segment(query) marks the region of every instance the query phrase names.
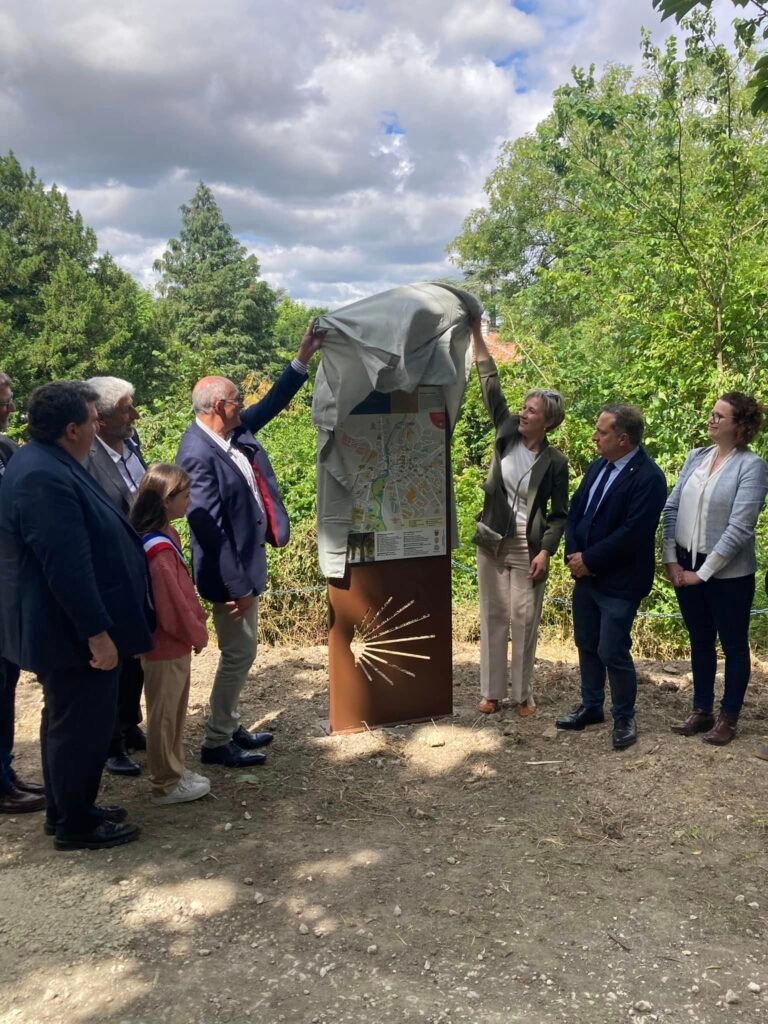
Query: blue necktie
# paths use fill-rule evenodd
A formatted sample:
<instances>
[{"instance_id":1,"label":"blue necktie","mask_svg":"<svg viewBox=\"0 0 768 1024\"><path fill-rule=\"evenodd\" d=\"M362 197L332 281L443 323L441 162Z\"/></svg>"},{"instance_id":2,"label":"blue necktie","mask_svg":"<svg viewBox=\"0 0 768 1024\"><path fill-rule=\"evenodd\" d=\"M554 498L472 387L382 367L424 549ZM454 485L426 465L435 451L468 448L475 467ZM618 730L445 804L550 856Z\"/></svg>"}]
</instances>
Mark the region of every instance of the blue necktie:
<instances>
[{"instance_id":1,"label":"blue necktie","mask_svg":"<svg viewBox=\"0 0 768 1024\"><path fill-rule=\"evenodd\" d=\"M605 467L585 511L578 524L576 533L582 550L587 546L591 525L604 493L607 484L615 469L615 463L609 462Z\"/></svg>"}]
</instances>

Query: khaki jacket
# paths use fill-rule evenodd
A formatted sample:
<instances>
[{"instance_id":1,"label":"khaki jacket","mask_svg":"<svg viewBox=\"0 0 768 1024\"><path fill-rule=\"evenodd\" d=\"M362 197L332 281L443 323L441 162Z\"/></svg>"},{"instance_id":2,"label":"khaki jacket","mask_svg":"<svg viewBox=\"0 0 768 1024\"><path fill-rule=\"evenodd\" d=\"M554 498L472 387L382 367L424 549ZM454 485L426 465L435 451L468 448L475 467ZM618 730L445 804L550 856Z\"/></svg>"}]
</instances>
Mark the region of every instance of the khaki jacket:
<instances>
[{"instance_id":1,"label":"khaki jacket","mask_svg":"<svg viewBox=\"0 0 768 1024\"><path fill-rule=\"evenodd\" d=\"M496 365L493 359L479 360L477 364L484 403L496 430L493 458L486 480L482 486L485 493L483 511L478 517L474 543L496 554L503 540L516 534L516 523L502 479L501 458L508 444L522 441L519 431L519 416L511 413L500 386ZM527 496L528 515L526 533L530 557L534 557L543 549L555 555L563 533L568 510L568 465L566 457L545 439L542 448L529 477Z\"/></svg>"}]
</instances>

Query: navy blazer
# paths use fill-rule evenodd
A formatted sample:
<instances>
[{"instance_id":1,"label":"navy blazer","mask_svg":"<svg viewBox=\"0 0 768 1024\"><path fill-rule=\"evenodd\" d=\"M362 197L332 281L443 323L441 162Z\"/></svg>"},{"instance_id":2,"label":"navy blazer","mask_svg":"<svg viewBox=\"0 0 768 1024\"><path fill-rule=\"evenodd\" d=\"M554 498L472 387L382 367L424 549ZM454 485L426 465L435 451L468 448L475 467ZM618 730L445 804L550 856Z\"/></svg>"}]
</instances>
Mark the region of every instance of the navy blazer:
<instances>
[{"instance_id":1,"label":"navy blazer","mask_svg":"<svg viewBox=\"0 0 768 1024\"><path fill-rule=\"evenodd\" d=\"M200 596L214 602L224 602L259 593L265 589L267 573L266 542L268 525L244 477L228 455L196 422L184 433L175 461L190 475L192 484L187 518L190 526L193 574ZM234 433L234 439L249 448L253 462L257 463L271 491L276 492L276 483L264 451L253 435L287 406L291 399L306 381L308 377L289 365L262 399L241 412L241 426Z\"/></svg>"},{"instance_id":2,"label":"navy blazer","mask_svg":"<svg viewBox=\"0 0 768 1024\"><path fill-rule=\"evenodd\" d=\"M146 562L141 541L128 521L88 472L60 446L32 441L22 447L8 465L0 492L0 646L4 656L22 668L43 675L55 668L84 668L91 658L87 638L107 630L122 658L151 650L153 622Z\"/></svg>"},{"instance_id":3,"label":"navy blazer","mask_svg":"<svg viewBox=\"0 0 768 1024\"><path fill-rule=\"evenodd\" d=\"M640 447L604 496L593 518L586 547L582 552L584 563L593 574L589 579L596 588L606 594L639 600L650 592L654 576L656 531L667 494L666 480L661 470ZM565 556L580 550L575 534L576 526L586 511L590 488L608 461L599 457L589 467L571 502L565 529Z\"/></svg>"}]
</instances>

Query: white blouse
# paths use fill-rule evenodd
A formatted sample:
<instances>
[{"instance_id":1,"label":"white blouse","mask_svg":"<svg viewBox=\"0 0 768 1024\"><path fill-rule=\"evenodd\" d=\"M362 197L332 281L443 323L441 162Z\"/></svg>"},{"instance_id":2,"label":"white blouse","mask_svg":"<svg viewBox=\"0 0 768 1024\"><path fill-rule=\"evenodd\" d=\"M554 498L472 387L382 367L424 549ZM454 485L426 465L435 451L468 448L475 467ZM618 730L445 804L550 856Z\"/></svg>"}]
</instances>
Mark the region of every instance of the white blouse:
<instances>
[{"instance_id":1,"label":"white blouse","mask_svg":"<svg viewBox=\"0 0 768 1024\"><path fill-rule=\"evenodd\" d=\"M518 441L509 445L502 456L501 463L502 478L510 507L515 515L518 535L525 535L528 514L527 499L530 473L536 460L537 455L528 449L522 441Z\"/></svg>"},{"instance_id":2,"label":"white blouse","mask_svg":"<svg viewBox=\"0 0 768 1024\"><path fill-rule=\"evenodd\" d=\"M706 542L707 521L710 501L714 485L721 470L731 456L731 451L712 473L712 465L719 450L714 446L711 454L703 460L687 481L680 495L675 534L675 541L681 548L692 553L693 558L698 554L708 554Z\"/></svg>"}]
</instances>

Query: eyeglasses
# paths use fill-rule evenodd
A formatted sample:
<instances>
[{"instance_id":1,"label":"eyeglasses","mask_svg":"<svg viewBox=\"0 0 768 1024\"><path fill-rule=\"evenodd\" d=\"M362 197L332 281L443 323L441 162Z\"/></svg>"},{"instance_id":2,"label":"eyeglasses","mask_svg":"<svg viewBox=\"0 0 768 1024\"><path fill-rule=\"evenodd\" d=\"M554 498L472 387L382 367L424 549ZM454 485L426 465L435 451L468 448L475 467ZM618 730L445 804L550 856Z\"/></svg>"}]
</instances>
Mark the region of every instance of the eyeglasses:
<instances>
[{"instance_id":1,"label":"eyeglasses","mask_svg":"<svg viewBox=\"0 0 768 1024\"><path fill-rule=\"evenodd\" d=\"M708 416L708 422L716 424L720 423L723 420L728 418L728 416L720 413L712 409Z\"/></svg>"},{"instance_id":2,"label":"eyeglasses","mask_svg":"<svg viewBox=\"0 0 768 1024\"><path fill-rule=\"evenodd\" d=\"M243 395L239 394L233 399L220 399L225 404L233 404L238 406L242 406L244 402Z\"/></svg>"},{"instance_id":3,"label":"eyeglasses","mask_svg":"<svg viewBox=\"0 0 768 1024\"><path fill-rule=\"evenodd\" d=\"M9 408L13 407L15 403L14 403L13 399L6 401L0 401L0 408Z\"/></svg>"}]
</instances>

